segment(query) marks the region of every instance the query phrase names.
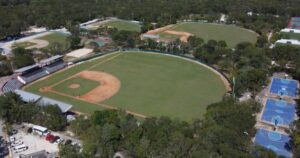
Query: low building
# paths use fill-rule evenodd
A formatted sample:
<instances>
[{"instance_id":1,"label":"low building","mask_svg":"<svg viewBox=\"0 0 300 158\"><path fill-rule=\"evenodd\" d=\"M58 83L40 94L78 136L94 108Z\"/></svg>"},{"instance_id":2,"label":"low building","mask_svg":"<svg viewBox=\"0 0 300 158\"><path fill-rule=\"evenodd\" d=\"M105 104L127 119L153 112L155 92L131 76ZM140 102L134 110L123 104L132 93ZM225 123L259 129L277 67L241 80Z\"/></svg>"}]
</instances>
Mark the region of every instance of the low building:
<instances>
[{"instance_id":1,"label":"low building","mask_svg":"<svg viewBox=\"0 0 300 158\"><path fill-rule=\"evenodd\" d=\"M68 57L78 58L86 56L92 53L93 51L93 49L84 48L78 49L71 52L65 55Z\"/></svg>"},{"instance_id":2,"label":"low building","mask_svg":"<svg viewBox=\"0 0 300 158\"><path fill-rule=\"evenodd\" d=\"M279 44L279 45L282 44L287 45L291 45L300 46L300 41L299 40L289 39L279 39L281 40L277 40L275 43L276 45Z\"/></svg>"},{"instance_id":3,"label":"low building","mask_svg":"<svg viewBox=\"0 0 300 158\"><path fill-rule=\"evenodd\" d=\"M155 34L142 34L141 36L141 40L151 39L156 41L160 39L160 36Z\"/></svg>"},{"instance_id":4,"label":"low building","mask_svg":"<svg viewBox=\"0 0 300 158\"><path fill-rule=\"evenodd\" d=\"M15 90L15 93L21 96L22 100L25 102L34 102L38 105L40 106L57 105L63 113L65 113L69 111L72 107L72 105L59 101L45 97L28 92L21 90Z\"/></svg>"},{"instance_id":5,"label":"low building","mask_svg":"<svg viewBox=\"0 0 300 158\"><path fill-rule=\"evenodd\" d=\"M300 30L296 29L284 28L286 29L283 29L279 32L288 33L293 33L300 34Z\"/></svg>"}]
</instances>

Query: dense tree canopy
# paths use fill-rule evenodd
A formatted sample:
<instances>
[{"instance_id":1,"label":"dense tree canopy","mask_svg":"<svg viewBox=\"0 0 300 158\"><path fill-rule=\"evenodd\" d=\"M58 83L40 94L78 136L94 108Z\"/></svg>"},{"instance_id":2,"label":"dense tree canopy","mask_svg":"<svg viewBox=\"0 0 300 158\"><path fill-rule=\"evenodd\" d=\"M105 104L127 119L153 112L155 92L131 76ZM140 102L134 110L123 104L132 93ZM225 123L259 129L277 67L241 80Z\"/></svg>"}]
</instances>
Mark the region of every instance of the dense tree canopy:
<instances>
[{"instance_id":1,"label":"dense tree canopy","mask_svg":"<svg viewBox=\"0 0 300 158\"><path fill-rule=\"evenodd\" d=\"M21 97L18 95L14 93L7 93L1 96L0 97L0 119L3 119L5 122L9 124L16 123L28 122L41 125L47 127L52 130L61 130L65 127L67 122L65 117L62 113L58 106L54 105L43 106L39 106L32 102L27 103L23 102Z\"/></svg>"},{"instance_id":2,"label":"dense tree canopy","mask_svg":"<svg viewBox=\"0 0 300 158\"><path fill-rule=\"evenodd\" d=\"M253 114L259 110L259 105L252 101L244 103L237 103L231 98L225 98L222 102L210 105L203 121L197 120L189 123L176 120L172 120L168 117L154 118L148 118L141 122L132 116L120 111L113 111L109 110L103 111L96 111L90 118L80 117L71 123L71 128L83 141L83 151L80 152L68 145L62 145L60 154L63 158L76 153L77 157L112 157L116 151L125 151L133 157L192 157L196 158L203 157L222 157L226 158L241 157L255 157L255 154L262 155L269 155L270 158L275 156L272 152L264 150L260 148L252 147L251 138L255 133L255 129L253 127L255 123L255 118Z\"/></svg>"},{"instance_id":3,"label":"dense tree canopy","mask_svg":"<svg viewBox=\"0 0 300 158\"><path fill-rule=\"evenodd\" d=\"M17 34L21 31L32 25L43 26L50 28L57 28L61 26L65 26L69 22L83 22L98 17L105 17L116 16L120 18L139 20L145 22L157 22L160 24L165 24L174 23L179 19L185 18L192 14L195 15L206 16L208 20L209 17L216 16L218 17L220 13L225 13L230 15L230 21L240 21L242 25L248 28L251 28L258 32L262 29L269 28L278 28L278 26L286 25L287 17L292 16L300 15L299 6L300 8L300 2L293 0L284 1L280 0L270 0L266 1L256 0L198 0L142 0L144 1L136 0L87 0L83 1L79 0L49 0L45 1L31 0L0 0L0 18L3 19L0 24L0 39L8 35ZM246 13L250 11L261 14L259 16L248 17ZM277 18L272 15L279 15L283 17Z\"/></svg>"}]
</instances>

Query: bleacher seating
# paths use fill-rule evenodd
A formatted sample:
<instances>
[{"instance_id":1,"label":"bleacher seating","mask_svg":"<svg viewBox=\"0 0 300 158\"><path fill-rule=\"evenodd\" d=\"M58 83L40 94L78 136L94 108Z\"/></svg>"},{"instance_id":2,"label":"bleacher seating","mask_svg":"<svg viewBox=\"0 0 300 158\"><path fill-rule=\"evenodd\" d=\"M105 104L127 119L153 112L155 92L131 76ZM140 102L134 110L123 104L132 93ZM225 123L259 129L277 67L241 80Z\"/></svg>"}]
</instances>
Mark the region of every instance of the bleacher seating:
<instances>
[{"instance_id":1,"label":"bleacher seating","mask_svg":"<svg viewBox=\"0 0 300 158\"><path fill-rule=\"evenodd\" d=\"M45 69L40 69L33 72L29 73L28 74L19 76L20 78L26 82L26 84L27 84L34 81L47 75L46 71L43 70Z\"/></svg>"},{"instance_id":2,"label":"bleacher seating","mask_svg":"<svg viewBox=\"0 0 300 158\"><path fill-rule=\"evenodd\" d=\"M19 89L25 84L27 84L46 76L59 70L64 68L66 64L64 62L62 59L62 56L57 55L47 59L45 59L36 64L21 68L17 70L15 70L15 77L11 79L10 78L7 82L3 82L6 83L1 87L0 88L0 93L2 89L3 94L4 93L11 92L17 89Z\"/></svg>"},{"instance_id":3,"label":"bleacher seating","mask_svg":"<svg viewBox=\"0 0 300 158\"><path fill-rule=\"evenodd\" d=\"M13 79L6 82L6 83L2 88L3 93L12 92L17 89L19 89L24 85L16 79Z\"/></svg>"},{"instance_id":4,"label":"bleacher seating","mask_svg":"<svg viewBox=\"0 0 300 158\"><path fill-rule=\"evenodd\" d=\"M61 61L56 62L50 65L45 66L44 69L48 74L55 72L65 67L65 63L61 60Z\"/></svg>"}]
</instances>

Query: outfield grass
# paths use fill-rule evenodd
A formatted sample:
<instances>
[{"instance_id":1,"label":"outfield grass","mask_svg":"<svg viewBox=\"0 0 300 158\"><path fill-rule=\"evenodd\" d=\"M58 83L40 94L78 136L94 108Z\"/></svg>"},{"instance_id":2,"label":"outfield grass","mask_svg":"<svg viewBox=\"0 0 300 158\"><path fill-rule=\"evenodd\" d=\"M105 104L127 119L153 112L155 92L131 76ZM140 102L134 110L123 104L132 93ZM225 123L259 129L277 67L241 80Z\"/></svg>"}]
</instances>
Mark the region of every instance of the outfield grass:
<instances>
[{"instance_id":1,"label":"outfield grass","mask_svg":"<svg viewBox=\"0 0 300 158\"><path fill-rule=\"evenodd\" d=\"M53 43L59 43L63 46L67 46L68 44L67 38L68 36L67 34L59 33L52 33L50 34L39 38L37 39L45 40L49 42L49 45L46 47L44 48L46 49L50 47Z\"/></svg>"},{"instance_id":2,"label":"outfield grass","mask_svg":"<svg viewBox=\"0 0 300 158\"><path fill-rule=\"evenodd\" d=\"M179 39L180 37L181 36L170 34L164 33L160 33L162 34L159 34L160 38L165 39Z\"/></svg>"},{"instance_id":3,"label":"outfield grass","mask_svg":"<svg viewBox=\"0 0 300 158\"><path fill-rule=\"evenodd\" d=\"M14 48L18 47L25 48L35 45L35 43L29 42L20 42L22 43L17 43L13 44L12 48L13 47Z\"/></svg>"},{"instance_id":4,"label":"outfield grass","mask_svg":"<svg viewBox=\"0 0 300 158\"><path fill-rule=\"evenodd\" d=\"M115 21L111 21L105 24L107 26L114 27L112 28L117 28L119 30L134 31L139 32L141 31L141 27L140 25L129 21L121 20L113 20Z\"/></svg>"},{"instance_id":5,"label":"outfield grass","mask_svg":"<svg viewBox=\"0 0 300 158\"><path fill-rule=\"evenodd\" d=\"M40 94L72 104L74 109L82 112L89 113L97 109L102 109L101 107L73 99L60 96L49 92L45 93L39 92L40 88L52 85L57 82L97 64L92 70L97 71L101 71L109 73L117 77L121 82L121 89L116 95L101 103L128 110L148 116L161 116L166 115L171 117L189 121L195 118L202 118L206 111L207 105L221 100L226 91L223 83L218 76L208 69L197 64L184 60L172 57L154 54L140 53L130 52L132 53L113 54L103 58L87 62L51 76L44 80L35 83L25 88L28 91ZM109 61L105 61L113 56L118 56Z\"/></svg>"},{"instance_id":6,"label":"outfield grass","mask_svg":"<svg viewBox=\"0 0 300 158\"><path fill-rule=\"evenodd\" d=\"M216 40L222 40L226 41L227 45L232 48L233 47L235 47L237 43L244 42L248 42L255 43L257 39L257 34L251 31L238 27L230 25L226 25L207 23L183 23L176 25L172 30L178 31L182 31L191 33L197 36L202 38L206 41L211 39Z\"/></svg>"},{"instance_id":7,"label":"outfield grass","mask_svg":"<svg viewBox=\"0 0 300 158\"><path fill-rule=\"evenodd\" d=\"M76 77L67 80L53 87L54 90L67 94L71 95L72 96L81 96L87 93L93 89L100 85L98 82L86 79L80 77ZM69 87L73 84L76 84L80 86L79 88L75 88L73 89Z\"/></svg>"}]
</instances>

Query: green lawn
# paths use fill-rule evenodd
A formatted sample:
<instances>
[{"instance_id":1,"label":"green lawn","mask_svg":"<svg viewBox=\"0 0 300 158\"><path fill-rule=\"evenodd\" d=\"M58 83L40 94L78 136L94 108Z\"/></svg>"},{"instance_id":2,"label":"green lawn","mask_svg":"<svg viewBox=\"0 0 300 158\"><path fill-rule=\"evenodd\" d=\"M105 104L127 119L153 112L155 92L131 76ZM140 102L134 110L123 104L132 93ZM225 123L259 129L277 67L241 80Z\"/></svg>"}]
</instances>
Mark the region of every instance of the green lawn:
<instances>
[{"instance_id":1,"label":"green lawn","mask_svg":"<svg viewBox=\"0 0 300 158\"><path fill-rule=\"evenodd\" d=\"M291 33L281 32L280 35L282 39L293 39L300 40L300 34L299 33L295 33L289 32Z\"/></svg>"},{"instance_id":2,"label":"green lawn","mask_svg":"<svg viewBox=\"0 0 300 158\"><path fill-rule=\"evenodd\" d=\"M202 38L206 41L211 39L216 40L222 40L226 41L227 45L232 48L233 47L237 44L241 42L248 42L255 43L257 39L257 34L248 30L238 27L230 25L226 25L207 23L194 23L190 22L192 23L182 23L175 26L172 30L179 31L183 31L191 33L197 36Z\"/></svg>"},{"instance_id":3,"label":"green lawn","mask_svg":"<svg viewBox=\"0 0 300 158\"><path fill-rule=\"evenodd\" d=\"M223 83L218 76L208 69L197 64L184 60L172 57L155 54L139 53L132 52L130 53L123 53L117 57L107 62L105 62L92 69L95 71L103 71L111 74L117 77L121 82L121 89L116 95L102 103L139 113L148 116L162 116L164 115L189 121L195 118L202 118L206 111L207 105L221 100L226 91ZM42 87L49 86L59 81L86 69L96 64L106 60L119 54L113 54L106 57L91 61L69 69L69 70L56 74L44 80L37 82L25 89L28 91L36 93L73 104L74 110L89 113L97 109L102 109L101 107L80 101L75 100L71 98L62 97L52 93L42 93L38 91Z\"/></svg>"},{"instance_id":4,"label":"green lawn","mask_svg":"<svg viewBox=\"0 0 300 158\"><path fill-rule=\"evenodd\" d=\"M20 42L22 43L17 43L13 44L13 48L20 47L25 48L35 45L35 43L29 42Z\"/></svg>"},{"instance_id":5,"label":"green lawn","mask_svg":"<svg viewBox=\"0 0 300 158\"><path fill-rule=\"evenodd\" d=\"M179 39L180 37L181 36L170 34L165 33L161 33L159 34L160 38L165 39Z\"/></svg>"},{"instance_id":6,"label":"green lawn","mask_svg":"<svg viewBox=\"0 0 300 158\"><path fill-rule=\"evenodd\" d=\"M39 39L45 40L49 42L49 44L45 49L49 48L53 43L59 43L63 46L68 46L68 43L67 39L68 35L67 34L59 33L51 33L51 34L38 38Z\"/></svg>"},{"instance_id":7,"label":"green lawn","mask_svg":"<svg viewBox=\"0 0 300 158\"><path fill-rule=\"evenodd\" d=\"M141 27L140 25L129 21L121 20L113 20L115 21L111 21L105 24L107 26L113 27L118 29L119 30L134 31L139 32L141 31Z\"/></svg>"},{"instance_id":8,"label":"green lawn","mask_svg":"<svg viewBox=\"0 0 300 158\"><path fill-rule=\"evenodd\" d=\"M67 80L53 87L54 90L67 94L71 95L72 96L81 96L87 93L93 89L100 85L98 82L86 79L80 77L76 77ZM79 88L75 88L73 89L68 86L73 85L71 84L76 84L80 86Z\"/></svg>"}]
</instances>

